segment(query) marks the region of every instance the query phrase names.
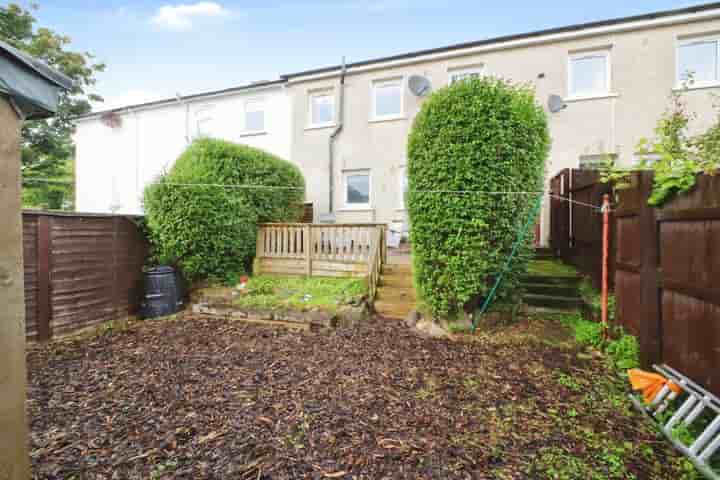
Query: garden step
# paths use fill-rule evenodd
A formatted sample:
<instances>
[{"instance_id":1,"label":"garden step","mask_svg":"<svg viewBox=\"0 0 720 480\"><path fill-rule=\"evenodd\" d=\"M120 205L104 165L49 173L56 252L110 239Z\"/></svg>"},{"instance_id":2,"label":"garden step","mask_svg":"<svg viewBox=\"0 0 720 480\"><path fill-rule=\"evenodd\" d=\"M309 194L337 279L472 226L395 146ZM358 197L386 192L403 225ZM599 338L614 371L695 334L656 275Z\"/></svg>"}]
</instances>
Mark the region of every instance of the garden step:
<instances>
[{"instance_id":1,"label":"garden step","mask_svg":"<svg viewBox=\"0 0 720 480\"><path fill-rule=\"evenodd\" d=\"M414 288L390 286L383 286L378 289L377 295L377 299L381 300L405 302L409 301L414 302L416 298Z\"/></svg>"},{"instance_id":2,"label":"garden step","mask_svg":"<svg viewBox=\"0 0 720 480\"><path fill-rule=\"evenodd\" d=\"M387 301L379 300L375 302L374 306L376 314L388 318L404 319L409 313L415 309L415 305L414 302L404 302L402 303L394 301Z\"/></svg>"},{"instance_id":3,"label":"garden step","mask_svg":"<svg viewBox=\"0 0 720 480\"><path fill-rule=\"evenodd\" d=\"M527 274L521 277L521 283L526 284L551 284L569 286L576 286L581 282L581 277L577 276L551 275Z\"/></svg>"},{"instance_id":4,"label":"garden step","mask_svg":"<svg viewBox=\"0 0 720 480\"><path fill-rule=\"evenodd\" d=\"M526 304L531 306L564 309L578 309L582 307L583 303L580 298L576 298L552 295L524 294L523 299Z\"/></svg>"},{"instance_id":5,"label":"garden step","mask_svg":"<svg viewBox=\"0 0 720 480\"><path fill-rule=\"evenodd\" d=\"M579 297L579 293L578 288L574 285L567 285L551 283L526 283L522 282L521 286L527 293L532 294L548 295L570 297Z\"/></svg>"},{"instance_id":6,"label":"garden step","mask_svg":"<svg viewBox=\"0 0 720 480\"><path fill-rule=\"evenodd\" d=\"M379 285L382 287L386 286L391 287L399 287L412 288L412 278L408 275L400 274L394 273L396 274L384 274L381 276Z\"/></svg>"},{"instance_id":7,"label":"garden step","mask_svg":"<svg viewBox=\"0 0 720 480\"><path fill-rule=\"evenodd\" d=\"M401 274L406 275L411 278L412 274L412 266L408 264L385 264L382 269L382 275L395 274Z\"/></svg>"}]
</instances>

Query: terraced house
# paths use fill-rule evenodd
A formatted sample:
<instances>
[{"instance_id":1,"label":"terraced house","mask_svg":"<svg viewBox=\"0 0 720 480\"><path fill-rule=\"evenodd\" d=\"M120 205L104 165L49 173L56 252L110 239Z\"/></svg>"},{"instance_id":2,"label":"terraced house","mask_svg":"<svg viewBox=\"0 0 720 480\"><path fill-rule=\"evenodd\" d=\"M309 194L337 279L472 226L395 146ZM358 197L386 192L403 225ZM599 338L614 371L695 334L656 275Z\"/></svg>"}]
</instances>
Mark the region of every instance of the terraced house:
<instances>
[{"instance_id":1,"label":"terraced house","mask_svg":"<svg viewBox=\"0 0 720 480\"><path fill-rule=\"evenodd\" d=\"M346 222L406 222L404 199L407 136L426 93L469 77L492 75L533 85L542 104L554 97L556 106L548 111L553 144L547 169L548 177L563 168L592 166L609 153L622 165L631 165L639 160L634 150L640 138L651 136L673 90L685 87L689 110L696 114L691 129L703 131L718 118L709 95L720 87L720 2L700 6L514 35L283 75L277 82L281 100L288 104L265 116L265 121L287 131L274 137L267 148L282 154L301 167L307 181L307 202L312 202L315 220ZM96 210L102 206L85 203L95 186L84 183L85 168L98 168L98 161L115 165L119 160L109 156L88 158L91 143L103 143L106 136L115 134L111 128L96 126L103 116L98 112L78 121L78 208ZM229 131L248 119L247 105L236 104L214 128ZM548 239L548 208L543 209L539 240ZM130 198L137 195L148 176L143 174ZM216 107L225 101L219 97L212 102ZM277 146L288 139L288 150ZM246 138L236 135L233 140L243 142ZM94 135L87 135L88 128L94 128ZM145 146L141 141L137 148L142 152Z\"/></svg>"}]
</instances>

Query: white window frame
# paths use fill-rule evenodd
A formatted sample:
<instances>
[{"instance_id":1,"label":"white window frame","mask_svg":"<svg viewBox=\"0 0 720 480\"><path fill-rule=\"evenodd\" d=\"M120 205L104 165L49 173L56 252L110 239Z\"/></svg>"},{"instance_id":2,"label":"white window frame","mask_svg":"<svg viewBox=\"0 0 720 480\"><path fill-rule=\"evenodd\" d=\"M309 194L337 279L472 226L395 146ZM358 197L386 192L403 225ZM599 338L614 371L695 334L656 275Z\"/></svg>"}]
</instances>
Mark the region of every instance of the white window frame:
<instances>
[{"instance_id":1,"label":"white window frame","mask_svg":"<svg viewBox=\"0 0 720 480\"><path fill-rule=\"evenodd\" d=\"M370 86L371 92L370 121L374 122L401 119L405 118L405 105L404 92L405 80L403 76L397 76L372 80ZM398 84L400 99L400 113L384 115L377 115L376 110L377 106L376 91L376 87L386 86Z\"/></svg>"},{"instance_id":2,"label":"white window frame","mask_svg":"<svg viewBox=\"0 0 720 480\"><path fill-rule=\"evenodd\" d=\"M570 52L568 56L567 67L567 99L583 99L600 98L612 96L612 61L611 50L608 48L601 48L603 49L586 50L575 52ZM578 93L572 92L573 80L573 62L581 59L594 57L604 57L606 69L605 73L606 77L606 87L604 91L590 92L580 92Z\"/></svg>"},{"instance_id":3,"label":"white window frame","mask_svg":"<svg viewBox=\"0 0 720 480\"><path fill-rule=\"evenodd\" d=\"M243 121L243 128L242 135L259 135L267 133L267 114L266 103L264 98L251 98L244 101L243 108L243 112L244 116ZM256 112L261 110L263 113L263 125L261 129L249 129L247 122L247 114L250 112ZM260 105L262 109L249 110L248 106L253 104Z\"/></svg>"},{"instance_id":4,"label":"white window frame","mask_svg":"<svg viewBox=\"0 0 720 480\"><path fill-rule=\"evenodd\" d=\"M398 174L399 195L398 201L399 206L398 210L405 211L407 207L405 200L405 193L404 184L407 177L407 165L402 165L398 170ZM408 188L409 190L409 183Z\"/></svg>"},{"instance_id":5,"label":"white window frame","mask_svg":"<svg viewBox=\"0 0 720 480\"><path fill-rule=\"evenodd\" d=\"M196 109L194 113L195 133L194 138L207 137L211 134L206 132L204 133L201 132L201 123L207 121L214 122L214 118L212 114L215 106L210 104L208 105L203 105Z\"/></svg>"},{"instance_id":6,"label":"white window frame","mask_svg":"<svg viewBox=\"0 0 720 480\"><path fill-rule=\"evenodd\" d=\"M373 191L371 169L355 169L353 170L344 170L342 173L343 183L342 181L343 189L343 208L346 210L371 210ZM348 176L366 175L368 178L368 202L361 204L348 202Z\"/></svg>"},{"instance_id":7,"label":"white window frame","mask_svg":"<svg viewBox=\"0 0 720 480\"><path fill-rule=\"evenodd\" d=\"M448 77L448 86L465 79L462 79L454 81L453 77L457 75L470 75L477 74L481 79L485 74L485 64L476 64L474 65L463 66L455 67L451 67L447 69Z\"/></svg>"},{"instance_id":8,"label":"white window frame","mask_svg":"<svg viewBox=\"0 0 720 480\"><path fill-rule=\"evenodd\" d=\"M688 88L689 89L715 87L720 86L720 35L695 36L690 38L679 38L676 40L675 55L675 81L676 89ZM683 72L680 71L680 49L681 47L698 43L707 43L713 41L716 45L716 65L715 80L709 81L694 81L683 86L683 80L680 79Z\"/></svg>"},{"instance_id":9,"label":"white window frame","mask_svg":"<svg viewBox=\"0 0 720 480\"><path fill-rule=\"evenodd\" d=\"M308 91L307 100L307 129L324 128L336 126L336 101L334 88L324 88L322 89ZM313 99L319 97L326 97L327 95L332 101L332 116L331 120L327 122L313 123Z\"/></svg>"}]
</instances>

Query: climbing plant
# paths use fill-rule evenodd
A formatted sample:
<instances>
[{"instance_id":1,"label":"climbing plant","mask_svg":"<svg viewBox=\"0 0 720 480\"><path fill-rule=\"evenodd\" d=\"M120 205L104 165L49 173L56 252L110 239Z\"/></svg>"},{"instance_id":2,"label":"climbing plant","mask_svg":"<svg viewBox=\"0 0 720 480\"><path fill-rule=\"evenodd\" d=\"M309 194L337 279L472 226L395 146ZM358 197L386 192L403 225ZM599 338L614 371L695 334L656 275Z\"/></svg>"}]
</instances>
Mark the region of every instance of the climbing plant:
<instances>
[{"instance_id":1,"label":"climbing plant","mask_svg":"<svg viewBox=\"0 0 720 480\"><path fill-rule=\"evenodd\" d=\"M413 124L408 146L408 207L410 217L415 283L423 303L434 317L446 317L473 310L480 305L504 267L512 248L537 201L537 194L517 193L541 191L545 163L550 143L546 117L530 88L493 78L482 78L457 82L434 93L425 101ZM512 293L525 269L530 248L529 235L496 294L500 301Z\"/></svg>"},{"instance_id":2,"label":"climbing plant","mask_svg":"<svg viewBox=\"0 0 720 480\"><path fill-rule=\"evenodd\" d=\"M689 132L689 126L695 115L689 111L683 95L684 89L671 92L669 106L658 121L654 131L655 135L653 139L641 138L635 150L642 160L638 166L630 168L619 167L609 157L603 169L602 180L607 183L613 183L617 189L627 188L629 175L634 170L652 170L654 174L653 189L647 203L652 206L661 206L675 195L687 192L694 187L698 173L713 174L720 165L720 113L714 125L702 134L691 136ZM718 108L717 99L714 103Z\"/></svg>"}]
</instances>

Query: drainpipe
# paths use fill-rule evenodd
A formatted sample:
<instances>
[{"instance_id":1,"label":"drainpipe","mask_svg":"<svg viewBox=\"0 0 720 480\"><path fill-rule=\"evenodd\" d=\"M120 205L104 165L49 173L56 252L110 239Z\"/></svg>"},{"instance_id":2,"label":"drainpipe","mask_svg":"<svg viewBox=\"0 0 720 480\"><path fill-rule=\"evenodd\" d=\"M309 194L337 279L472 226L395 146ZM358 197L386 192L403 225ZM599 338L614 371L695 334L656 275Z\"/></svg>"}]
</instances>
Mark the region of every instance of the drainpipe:
<instances>
[{"instance_id":1,"label":"drainpipe","mask_svg":"<svg viewBox=\"0 0 720 480\"><path fill-rule=\"evenodd\" d=\"M340 79L339 94L339 100L337 126L331 134L329 138L329 160L328 164L329 176L329 212L328 217L334 217L334 144L336 139L343 129L344 107L344 91L346 70L345 57L343 57Z\"/></svg>"}]
</instances>

